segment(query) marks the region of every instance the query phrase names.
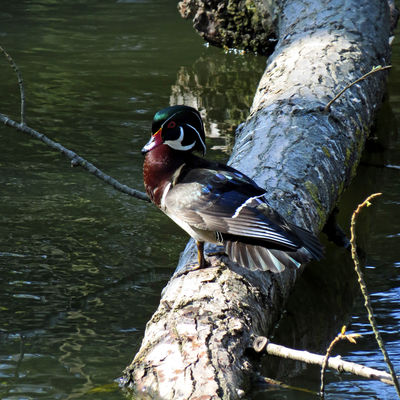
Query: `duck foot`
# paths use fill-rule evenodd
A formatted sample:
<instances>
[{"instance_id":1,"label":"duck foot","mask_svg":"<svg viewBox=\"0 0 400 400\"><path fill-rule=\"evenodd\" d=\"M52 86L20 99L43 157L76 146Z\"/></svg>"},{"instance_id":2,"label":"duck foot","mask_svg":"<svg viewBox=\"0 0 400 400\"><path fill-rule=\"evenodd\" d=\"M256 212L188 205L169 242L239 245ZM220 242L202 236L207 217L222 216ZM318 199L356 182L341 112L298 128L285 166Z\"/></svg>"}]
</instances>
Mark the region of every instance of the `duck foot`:
<instances>
[{"instance_id":1,"label":"duck foot","mask_svg":"<svg viewBox=\"0 0 400 400\"><path fill-rule=\"evenodd\" d=\"M226 253L224 251L220 250L218 251L216 251L207 253L207 257L217 256L222 257L222 256L226 256Z\"/></svg>"}]
</instances>

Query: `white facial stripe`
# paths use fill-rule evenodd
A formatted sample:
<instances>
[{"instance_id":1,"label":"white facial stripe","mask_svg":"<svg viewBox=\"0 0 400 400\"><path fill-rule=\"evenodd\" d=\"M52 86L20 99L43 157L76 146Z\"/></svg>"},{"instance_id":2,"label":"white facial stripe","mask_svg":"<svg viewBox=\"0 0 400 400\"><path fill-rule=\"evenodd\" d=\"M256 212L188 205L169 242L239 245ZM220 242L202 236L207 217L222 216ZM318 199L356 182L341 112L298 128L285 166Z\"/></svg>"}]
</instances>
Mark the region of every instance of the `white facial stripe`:
<instances>
[{"instance_id":1,"label":"white facial stripe","mask_svg":"<svg viewBox=\"0 0 400 400\"><path fill-rule=\"evenodd\" d=\"M184 131L182 127L179 127L180 131L180 135L178 139L176 140L181 144L184 137Z\"/></svg>"},{"instance_id":2,"label":"white facial stripe","mask_svg":"<svg viewBox=\"0 0 400 400\"><path fill-rule=\"evenodd\" d=\"M201 143L201 146L202 144L204 150L203 151L204 155L206 152L206 146L204 142L201 137L200 133L191 125L189 124L185 124L188 126L196 132Z\"/></svg>"},{"instance_id":3,"label":"white facial stripe","mask_svg":"<svg viewBox=\"0 0 400 400\"><path fill-rule=\"evenodd\" d=\"M172 148L176 150L186 151L191 149L195 146L196 142L193 142L192 144L184 146L182 143L184 136L184 129L181 127L179 127L180 131L180 135L178 139L174 140L168 140L163 143L166 144L170 146Z\"/></svg>"},{"instance_id":4,"label":"white facial stripe","mask_svg":"<svg viewBox=\"0 0 400 400\"><path fill-rule=\"evenodd\" d=\"M166 120L164 122L161 126L162 129L166 123L170 120L177 114L179 113L179 111L177 112L172 115Z\"/></svg>"},{"instance_id":5,"label":"white facial stripe","mask_svg":"<svg viewBox=\"0 0 400 400\"><path fill-rule=\"evenodd\" d=\"M200 122L201 127L202 125L203 131L204 129L203 122L201 116L198 114L194 112L193 112L199 120Z\"/></svg>"},{"instance_id":6,"label":"white facial stripe","mask_svg":"<svg viewBox=\"0 0 400 400\"><path fill-rule=\"evenodd\" d=\"M192 112L199 120L200 124L204 131L204 127L203 122L201 116L197 113L193 111ZM173 117L183 111L178 111L172 115L166 120L164 122L161 126L162 129L166 123L173 118Z\"/></svg>"},{"instance_id":7,"label":"white facial stripe","mask_svg":"<svg viewBox=\"0 0 400 400\"><path fill-rule=\"evenodd\" d=\"M177 150L181 150L184 151L192 149L195 145L196 144L195 142L189 145L183 146L182 143L184 132L182 127L178 127L180 128L180 137L177 139L173 141L168 141L170 140L165 141L164 143ZM195 129L192 125L188 124L185 124L188 126L193 129L196 133L203 148L203 154L207 153L206 152L206 146L200 134L197 129ZM172 115L166 120L164 122L161 126L162 129L166 123L171 120L174 116L178 114L183 111L178 111ZM198 119L203 130L204 130L204 127L203 122L200 116L195 111L191 113L195 114Z\"/></svg>"}]
</instances>

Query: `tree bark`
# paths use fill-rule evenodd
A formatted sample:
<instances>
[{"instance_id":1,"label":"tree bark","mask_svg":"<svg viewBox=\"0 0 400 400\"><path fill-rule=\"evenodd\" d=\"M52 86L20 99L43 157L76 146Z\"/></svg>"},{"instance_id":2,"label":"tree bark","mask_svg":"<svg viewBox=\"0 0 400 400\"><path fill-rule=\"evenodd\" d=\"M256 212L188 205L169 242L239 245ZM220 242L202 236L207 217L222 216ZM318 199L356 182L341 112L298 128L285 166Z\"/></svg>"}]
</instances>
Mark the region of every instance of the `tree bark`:
<instances>
[{"instance_id":1,"label":"tree bark","mask_svg":"<svg viewBox=\"0 0 400 400\"><path fill-rule=\"evenodd\" d=\"M179 11L183 18L192 19L194 27L205 40L214 45L229 48L242 49L266 55L271 53L276 43L276 34L278 18L280 13L281 2L277 1L250 0L181 0L178 6Z\"/></svg>"},{"instance_id":2,"label":"tree bark","mask_svg":"<svg viewBox=\"0 0 400 400\"><path fill-rule=\"evenodd\" d=\"M329 112L323 112L324 106L338 91L376 66L389 64L390 56L389 44L390 26L389 8L387 2L375 0L287 0L281 10L277 29L279 40L259 84L248 119L239 127L230 163L256 180L260 186L267 188L269 203L290 221L319 233L341 194L353 178L366 139L385 90L386 72L379 72L349 89L333 105ZM231 263L226 257L210 256L211 267L199 271L189 267L195 260L194 244L190 241L182 256L177 270L163 292L159 307L147 325L142 345L130 366L125 371L121 382L146 396L167 399L237 399L243 397L255 369L247 352L257 335L267 336L282 311L288 296L302 270L286 270L280 274L253 272ZM206 246L206 253L214 250L213 246Z\"/></svg>"}]
</instances>

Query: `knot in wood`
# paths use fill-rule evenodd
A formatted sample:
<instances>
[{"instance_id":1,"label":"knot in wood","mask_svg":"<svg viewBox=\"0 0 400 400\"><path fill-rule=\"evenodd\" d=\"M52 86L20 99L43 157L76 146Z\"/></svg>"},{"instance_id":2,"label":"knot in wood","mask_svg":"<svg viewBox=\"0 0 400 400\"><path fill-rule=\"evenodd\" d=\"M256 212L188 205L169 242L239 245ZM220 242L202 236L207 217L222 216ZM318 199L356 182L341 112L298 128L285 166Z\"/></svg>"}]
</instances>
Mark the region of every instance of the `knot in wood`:
<instances>
[{"instance_id":1,"label":"knot in wood","mask_svg":"<svg viewBox=\"0 0 400 400\"><path fill-rule=\"evenodd\" d=\"M70 161L71 167L75 167L79 165L79 160L77 156L76 155L73 159L72 157L71 163Z\"/></svg>"}]
</instances>

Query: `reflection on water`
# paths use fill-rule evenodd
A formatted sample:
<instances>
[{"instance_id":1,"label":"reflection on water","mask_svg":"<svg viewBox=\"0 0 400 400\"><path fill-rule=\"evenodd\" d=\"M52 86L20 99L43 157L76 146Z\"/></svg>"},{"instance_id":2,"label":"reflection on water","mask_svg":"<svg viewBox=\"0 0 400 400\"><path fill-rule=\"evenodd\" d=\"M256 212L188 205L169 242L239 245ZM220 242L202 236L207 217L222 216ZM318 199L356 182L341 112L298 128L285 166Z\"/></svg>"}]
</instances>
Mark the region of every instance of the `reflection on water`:
<instances>
[{"instance_id":1,"label":"reflection on water","mask_svg":"<svg viewBox=\"0 0 400 400\"><path fill-rule=\"evenodd\" d=\"M259 81L265 62L263 57L258 58L250 55L240 56L233 54L227 54L222 58L216 58L211 54L206 54L195 61L191 67L181 67L178 72L176 84L172 86L170 104L186 104L196 108L201 112L205 125L208 138L214 139L212 149L230 153L234 143L234 134L236 127L246 119L253 100L254 93Z\"/></svg>"},{"instance_id":2,"label":"reflection on water","mask_svg":"<svg viewBox=\"0 0 400 400\"><path fill-rule=\"evenodd\" d=\"M122 399L125 395L109 386L130 361L142 338L145 325L158 304L161 290L172 273L187 236L150 205L116 192L79 169L71 169L68 162L43 145L5 127L0 127L0 305L0 399ZM142 190L140 147L147 141L153 113L167 104L183 102L198 107L205 117L211 158L226 159L232 145L235 126L246 118L265 60L249 55L224 54L220 49L206 48L188 23L180 19L175 5L166 0L144 1L44 1L7 2L1 9L0 41L15 58L25 78L28 123L97 164L101 169L132 187ZM382 109L373 141L353 184L342 200L340 217L342 225L347 227L351 210L371 192L381 191L385 194L362 216L359 226L360 243L367 252L366 276L382 332L396 367L400 370L399 274L400 262L397 251L400 237L399 201L400 185L398 170L381 166L400 164L400 142L395 119L400 112L398 71L396 66L391 76L390 100ZM346 359L385 369L371 333L346 252L327 244L327 257L322 263L310 265L292 295L287 310L274 333L274 340L301 348L320 349L335 336L343 323L349 323L349 330L364 335L357 346L342 344L337 349ZM393 388L329 372L328 399L394 398ZM261 372L291 384L318 390L318 369L285 361L267 360ZM16 118L18 114L19 100L15 76L5 61L0 59L0 111ZM256 399L312 399L314 395L283 389L256 387L254 395Z\"/></svg>"}]
</instances>

